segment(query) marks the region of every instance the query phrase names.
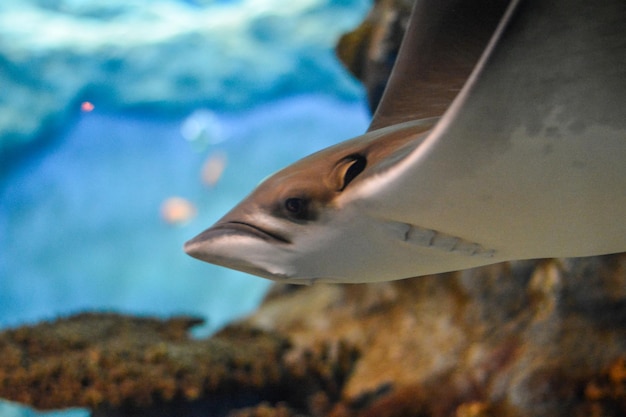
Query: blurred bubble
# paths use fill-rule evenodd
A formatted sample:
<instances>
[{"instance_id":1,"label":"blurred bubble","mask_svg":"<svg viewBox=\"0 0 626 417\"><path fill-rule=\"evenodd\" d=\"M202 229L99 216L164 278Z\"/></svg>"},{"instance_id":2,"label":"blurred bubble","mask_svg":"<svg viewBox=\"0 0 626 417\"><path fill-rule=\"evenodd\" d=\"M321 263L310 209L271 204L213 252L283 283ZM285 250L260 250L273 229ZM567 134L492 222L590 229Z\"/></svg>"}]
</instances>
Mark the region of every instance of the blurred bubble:
<instances>
[{"instance_id":1,"label":"blurred bubble","mask_svg":"<svg viewBox=\"0 0 626 417\"><path fill-rule=\"evenodd\" d=\"M94 104L88 101L84 101L83 103L82 101L80 108L82 112L90 112L94 110L95 108Z\"/></svg>"},{"instance_id":2,"label":"blurred bubble","mask_svg":"<svg viewBox=\"0 0 626 417\"><path fill-rule=\"evenodd\" d=\"M197 151L202 151L209 145L220 143L225 140L221 125L219 120L215 113L206 109L200 109L195 111L184 120L181 126L180 132L183 137L192 144Z\"/></svg>"},{"instance_id":3,"label":"blurred bubble","mask_svg":"<svg viewBox=\"0 0 626 417\"><path fill-rule=\"evenodd\" d=\"M169 224L176 225L183 224L195 217L196 213L196 207L189 200L179 197L170 197L164 201L161 207L161 216L164 221Z\"/></svg>"},{"instance_id":4,"label":"blurred bubble","mask_svg":"<svg viewBox=\"0 0 626 417\"><path fill-rule=\"evenodd\" d=\"M219 151L210 155L206 160L203 165L201 173L201 179L204 184L212 187L215 186L221 177L227 163L227 158L224 152Z\"/></svg>"}]
</instances>

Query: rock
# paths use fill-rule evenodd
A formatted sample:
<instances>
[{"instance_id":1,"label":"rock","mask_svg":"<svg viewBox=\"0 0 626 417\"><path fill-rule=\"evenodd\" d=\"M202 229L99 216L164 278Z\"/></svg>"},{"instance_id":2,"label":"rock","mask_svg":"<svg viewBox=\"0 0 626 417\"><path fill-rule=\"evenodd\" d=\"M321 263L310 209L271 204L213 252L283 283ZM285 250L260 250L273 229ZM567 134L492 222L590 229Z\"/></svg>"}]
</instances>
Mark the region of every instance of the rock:
<instances>
[{"instance_id":1,"label":"rock","mask_svg":"<svg viewBox=\"0 0 626 417\"><path fill-rule=\"evenodd\" d=\"M343 343L356 347L362 353L342 390L342 402L334 406L332 416L400 416L413 415L436 416L562 416L587 415L594 408L594 415L617 416L626 413L626 391L615 393L626 386L626 375L623 370L626 346L626 254L602 257L500 264L466 271L378 284L341 286L319 285L272 295L245 324L288 335L296 347L303 349L314 343ZM593 399L598 380L613 387L601 390L600 401Z\"/></svg>"},{"instance_id":2,"label":"rock","mask_svg":"<svg viewBox=\"0 0 626 417\"><path fill-rule=\"evenodd\" d=\"M276 407L265 402L258 406L239 410L230 414L229 417L296 417L299 415L283 403L279 403Z\"/></svg>"},{"instance_id":3,"label":"rock","mask_svg":"<svg viewBox=\"0 0 626 417\"><path fill-rule=\"evenodd\" d=\"M337 55L354 76L363 82L368 94L369 104L370 109L374 112L381 98L397 56L404 33L406 29L414 0L378 0L360 25L353 31L343 35L339 40L336 49Z\"/></svg>"},{"instance_id":4,"label":"rock","mask_svg":"<svg viewBox=\"0 0 626 417\"><path fill-rule=\"evenodd\" d=\"M88 314L0 333L0 397L46 409L81 406L93 409L93 417L143 415L210 415L287 417L296 416L362 417L449 416L463 417L624 416L626 405L626 254L590 258L517 262L440 275L367 285L318 285L297 288L277 286L255 314L207 339L193 340L186 331L199 320L179 317L166 321L105 314Z\"/></svg>"}]
</instances>

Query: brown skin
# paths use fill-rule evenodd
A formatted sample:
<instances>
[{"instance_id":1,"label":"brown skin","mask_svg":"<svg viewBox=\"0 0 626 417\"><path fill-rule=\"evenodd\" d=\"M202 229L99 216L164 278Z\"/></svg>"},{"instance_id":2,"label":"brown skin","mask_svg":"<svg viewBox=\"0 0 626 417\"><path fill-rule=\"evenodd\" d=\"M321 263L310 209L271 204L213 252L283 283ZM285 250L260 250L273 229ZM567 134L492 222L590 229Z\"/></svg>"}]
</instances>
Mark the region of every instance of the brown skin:
<instances>
[{"instance_id":1,"label":"brown skin","mask_svg":"<svg viewBox=\"0 0 626 417\"><path fill-rule=\"evenodd\" d=\"M278 172L263 182L245 199L225 216L217 222L216 226L239 221L247 217L243 211L250 212L261 210L280 218L285 218L297 223L303 223L315 220L320 210L331 205L335 198L339 195L351 184L377 174L389 167L380 163L395 159L394 154L400 157L405 156L421 142L417 137L432 128L436 120L432 119L432 123L410 124L402 128L386 129L366 140L362 137L345 142L310 155L299 162ZM318 176L312 176L310 172L318 172Z\"/></svg>"}]
</instances>

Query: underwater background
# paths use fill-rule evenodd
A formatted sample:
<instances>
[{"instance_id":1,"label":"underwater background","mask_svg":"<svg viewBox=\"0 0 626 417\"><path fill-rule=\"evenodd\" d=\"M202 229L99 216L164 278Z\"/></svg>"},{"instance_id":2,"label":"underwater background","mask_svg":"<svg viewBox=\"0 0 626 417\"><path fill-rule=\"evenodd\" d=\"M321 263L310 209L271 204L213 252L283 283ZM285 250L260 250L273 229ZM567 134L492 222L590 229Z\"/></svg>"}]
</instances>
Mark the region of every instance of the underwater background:
<instances>
[{"instance_id":1,"label":"underwater background","mask_svg":"<svg viewBox=\"0 0 626 417\"><path fill-rule=\"evenodd\" d=\"M147 0L3 0L0 6L0 330L84 311L109 311L165 317L181 313L205 318L207 324L195 332L200 338L255 309L271 282L196 261L182 253L183 243L213 223L271 173L312 152L364 132L370 119L363 90L333 55L338 36L359 24L371 4L365 0L207 0L203 1ZM85 410L42 413L0 401L0 416L88 416Z\"/></svg>"}]
</instances>

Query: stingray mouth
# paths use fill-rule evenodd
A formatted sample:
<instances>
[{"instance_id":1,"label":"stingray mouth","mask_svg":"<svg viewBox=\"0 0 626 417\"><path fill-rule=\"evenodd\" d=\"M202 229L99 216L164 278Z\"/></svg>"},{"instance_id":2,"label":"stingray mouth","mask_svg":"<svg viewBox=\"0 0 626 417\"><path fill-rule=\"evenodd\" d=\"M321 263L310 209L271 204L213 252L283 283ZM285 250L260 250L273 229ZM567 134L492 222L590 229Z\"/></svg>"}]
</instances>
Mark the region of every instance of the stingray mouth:
<instances>
[{"instance_id":1,"label":"stingray mouth","mask_svg":"<svg viewBox=\"0 0 626 417\"><path fill-rule=\"evenodd\" d=\"M275 267L270 263L258 262L259 258L268 253L276 254L282 252L287 244L291 244L291 241L282 235L250 223L239 221L230 221L216 224L185 243L184 249L187 254L202 261L240 271L276 281L284 281L290 277L281 268Z\"/></svg>"},{"instance_id":2,"label":"stingray mouth","mask_svg":"<svg viewBox=\"0 0 626 417\"><path fill-rule=\"evenodd\" d=\"M263 228L253 224L241 221L231 221L217 224L203 232L189 242L190 244L194 242L212 240L216 238L227 236L238 236L251 237L269 242L283 244L289 244L292 242L278 233Z\"/></svg>"},{"instance_id":3,"label":"stingray mouth","mask_svg":"<svg viewBox=\"0 0 626 417\"><path fill-rule=\"evenodd\" d=\"M287 238L275 232L270 231L256 225L250 223L239 221L232 221L225 223L216 225L211 229L219 231L256 237L268 241L274 241L279 243L288 244L292 243Z\"/></svg>"}]
</instances>

